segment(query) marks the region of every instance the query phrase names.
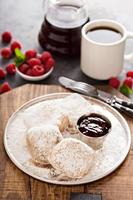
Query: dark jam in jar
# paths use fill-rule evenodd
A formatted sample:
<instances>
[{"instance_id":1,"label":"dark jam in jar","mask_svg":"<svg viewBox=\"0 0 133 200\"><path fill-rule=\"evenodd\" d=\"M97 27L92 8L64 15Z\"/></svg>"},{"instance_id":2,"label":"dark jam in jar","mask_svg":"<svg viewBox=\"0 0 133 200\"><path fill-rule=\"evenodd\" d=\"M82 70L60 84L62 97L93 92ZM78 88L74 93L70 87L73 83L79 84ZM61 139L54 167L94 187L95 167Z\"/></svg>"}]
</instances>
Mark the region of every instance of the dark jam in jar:
<instances>
[{"instance_id":1,"label":"dark jam in jar","mask_svg":"<svg viewBox=\"0 0 133 200\"><path fill-rule=\"evenodd\" d=\"M80 117L77 123L79 131L85 135L87 136L94 137L100 137L106 135L109 131L110 127L111 129L111 124L109 120L101 115L100 114L92 113L88 115L82 115L84 116Z\"/></svg>"}]
</instances>

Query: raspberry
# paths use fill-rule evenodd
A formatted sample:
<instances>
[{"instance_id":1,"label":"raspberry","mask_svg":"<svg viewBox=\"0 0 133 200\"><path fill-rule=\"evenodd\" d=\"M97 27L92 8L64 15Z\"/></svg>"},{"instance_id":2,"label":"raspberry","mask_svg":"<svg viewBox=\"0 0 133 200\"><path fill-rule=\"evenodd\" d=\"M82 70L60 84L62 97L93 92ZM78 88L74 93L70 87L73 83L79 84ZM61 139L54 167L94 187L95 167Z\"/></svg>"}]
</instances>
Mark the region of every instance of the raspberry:
<instances>
[{"instance_id":1,"label":"raspberry","mask_svg":"<svg viewBox=\"0 0 133 200\"><path fill-rule=\"evenodd\" d=\"M27 51L26 50L25 55L27 60L31 58L35 58L37 53L36 50L32 49Z\"/></svg>"},{"instance_id":2,"label":"raspberry","mask_svg":"<svg viewBox=\"0 0 133 200\"><path fill-rule=\"evenodd\" d=\"M32 58L28 60L27 63L28 63L30 67L32 67L36 65L40 65L41 63L41 61L37 58Z\"/></svg>"},{"instance_id":3,"label":"raspberry","mask_svg":"<svg viewBox=\"0 0 133 200\"><path fill-rule=\"evenodd\" d=\"M2 35L2 42L6 43L10 43L10 42L12 38L12 36L10 32L6 31L7 32L3 32Z\"/></svg>"},{"instance_id":4,"label":"raspberry","mask_svg":"<svg viewBox=\"0 0 133 200\"><path fill-rule=\"evenodd\" d=\"M133 79L133 71L128 71L126 75L128 77L132 77Z\"/></svg>"},{"instance_id":5,"label":"raspberry","mask_svg":"<svg viewBox=\"0 0 133 200\"><path fill-rule=\"evenodd\" d=\"M35 76L40 76L44 74L45 72L45 70L43 66L39 65L35 65L32 69L32 74Z\"/></svg>"},{"instance_id":6,"label":"raspberry","mask_svg":"<svg viewBox=\"0 0 133 200\"><path fill-rule=\"evenodd\" d=\"M45 63L48 59L52 57L50 53L47 51L46 51L42 53L40 57L41 60L44 65Z\"/></svg>"},{"instance_id":7,"label":"raspberry","mask_svg":"<svg viewBox=\"0 0 133 200\"><path fill-rule=\"evenodd\" d=\"M6 71L3 70L1 66L0 69L0 79L5 78L6 74Z\"/></svg>"},{"instance_id":8,"label":"raspberry","mask_svg":"<svg viewBox=\"0 0 133 200\"><path fill-rule=\"evenodd\" d=\"M25 64L20 65L18 69L19 69L19 71L25 74L28 69L30 68L29 65L24 63Z\"/></svg>"},{"instance_id":9,"label":"raspberry","mask_svg":"<svg viewBox=\"0 0 133 200\"><path fill-rule=\"evenodd\" d=\"M49 58L46 63L45 68L46 68L46 72L48 72L51 68L55 66L55 62L53 58Z\"/></svg>"},{"instance_id":10,"label":"raspberry","mask_svg":"<svg viewBox=\"0 0 133 200\"><path fill-rule=\"evenodd\" d=\"M37 54L36 58L38 58L42 63L41 58L41 54Z\"/></svg>"},{"instance_id":11,"label":"raspberry","mask_svg":"<svg viewBox=\"0 0 133 200\"><path fill-rule=\"evenodd\" d=\"M21 49L22 47L21 43L18 41L14 41L13 43L12 41L11 48L12 52L14 52L16 48Z\"/></svg>"},{"instance_id":12,"label":"raspberry","mask_svg":"<svg viewBox=\"0 0 133 200\"><path fill-rule=\"evenodd\" d=\"M30 68L24 73L29 76L33 76L32 71L32 69Z\"/></svg>"},{"instance_id":13,"label":"raspberry","mask_svg":"<svg viewBox=\"0 0 133 200\"><path fill-rule=\"evenodd\" d=\"M0 94L4 93L11 90L11 88L8 82L4 82L0 87Z\"/></svg>"},{"instance_id":14,"label":"raspberry","mask_svg":"<svg viewBox=\"0 0 133 200\"><path fill-rule=\"evenodd\" d=\"M133 79L131 77L127 77L124 81L123 84L127 86L132 89L133 83Z\"/></svg>"},{"instance_id":15,"label":"raspberry","mask_svg":"<svg viewBox=\"0 0 133 200\"><path fill-rule=\"evenodd\" d=\"M120 80L118 78L114 77L112 77L109 81L109 85L112 87L116 89L118 89L120 85Z\"/></svg>"},{"instance_id":16,"label":"raspberry","mask_svg":"<svg viewBox=\"0 0 133 200\"><path fill-rule=\"evenodd\" d=\"M16 67L14 63L10 63L12 64L8 64L6 67L6 70L8 74L13 75L16 73Z\"/></svg>"},{"instance_id":17,"label":"raspberry","mask_svg":"<svg viewBox=\"0 0 133 200\"><path fill-rule=\"evenodd\" d=\"M11 57L12 56L12 52L10 48L6 47L8 48L3 48L1 51L1 55L2 57L7 59Z\"/></svg>"}]
</instances>

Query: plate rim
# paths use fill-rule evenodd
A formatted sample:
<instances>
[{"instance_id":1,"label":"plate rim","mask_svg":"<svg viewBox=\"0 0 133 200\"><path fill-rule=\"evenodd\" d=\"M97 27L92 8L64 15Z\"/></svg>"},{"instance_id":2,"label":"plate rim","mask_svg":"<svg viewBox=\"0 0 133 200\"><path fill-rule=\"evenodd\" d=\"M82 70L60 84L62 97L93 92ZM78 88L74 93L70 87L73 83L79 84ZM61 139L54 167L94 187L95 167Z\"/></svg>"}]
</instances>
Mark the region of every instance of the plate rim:
<instances>
[{"instance_id":1,"label":"plate rim","mask_svg":"<svg viewBox=\"0 0 133 200\"><path fill-rule=\"evenodd\" d=\"M82 96L86 99L91 100L99 104L99 103L108 108L112 111L124 122L124 126L126 127L127 137L128 139L126 151L124 148L124 152L122 156L121 157L111 169L101 175L97 176L94 176L92 179L88 180L86 178L82 180L78 179L79 180L69 181L60 181L54 180L39 176L35 175L28 170L21 164L19 163L10 151L10 149L8 146L6 138L8 127L9 126L11 122L19 111L25 109L31 105L29 104L33 104L31 106L37 103L48 100L47 98L50 97L54 96L58 96L62 95L62 97L57 97L56 99L62 98L68 96L66 95L75 94L72 92L57 92L59 93L54 93L46 94L36 97L26 102L17 108L8 119L8 121L7 121L4 133L4 147L7 154L10 159L17 168L26 174L38 180L48 183L59 185L78 185L90 183L96 181L105 177L115 171L125 160L130 150L131 144L131 131L127 122L123 116L115 109L109 105L95 98L88 96L79 94ZM34 104L31 103L35 102L34 103ZM38 101L41 100L43 101Z\"/></svg>"}]
</instances>

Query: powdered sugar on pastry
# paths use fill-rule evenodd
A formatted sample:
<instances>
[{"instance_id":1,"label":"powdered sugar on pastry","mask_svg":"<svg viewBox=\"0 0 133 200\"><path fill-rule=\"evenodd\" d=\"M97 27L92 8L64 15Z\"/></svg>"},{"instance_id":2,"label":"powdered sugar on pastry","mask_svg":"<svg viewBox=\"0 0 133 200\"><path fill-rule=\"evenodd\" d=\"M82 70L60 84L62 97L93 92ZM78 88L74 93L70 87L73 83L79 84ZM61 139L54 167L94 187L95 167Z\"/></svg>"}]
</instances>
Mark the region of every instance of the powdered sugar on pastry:
<instances>
[{"instance_id":1,"label":"powdered sugar on pastry","mask_svg":"<svg viewBox=\"0 0 133 200\"><path fill-rule=\"evenodd\" d=\"M82 178L89 170L92 165L94 157L94 152L91 147L76 139L71 138L68 138L64 139L54 147L49 158L49 161L56 171L57 170L62 176L62 177L73 179Z\"/></svg>"},{"instance_id":2,"label":"powdered sugar on pastry","mask_svg":"<svg viewBox=\"0 0 133 200\"><path fill-rule=\"evenodd\" d=\"M75 93L70 95L65 98L52 100L45 101L34 105L28 108L22 113L24 122L27 128L31 128L32 127L36 124L39 126L43 124L45 120L45 124L49 123L55 124L59 123L59 120L62 120L63 116L69 116L69 122L73 124L76 124L78 118L83 114L87 112L89 112L91 107L89 102L84 99L81 95Z\"/></svg>"},{"instance_id":3,"label":"powdered sugar on pastry","mask_svg":"<svg viewBox=\"0 0 133 200\"><path fill-rule=\"evenodd\" d=\"M63 110L65 114L69 116L70 123L76 125L78 118L82 115L86 113L90 113L91 111L91 103L90 105L89 101L85 101L87 100L80 95L75 93L73 94L72 94L63 99L63 101L62 101L60 106L61 108L61 110Z\"/></svg>"},{"instance_id":4,"label":"powdered sugar on pastry","mask_svg":"<svg viewBox=\"0 0 133 200\"><path fill-rule=\"evenodd\" d=\"M58 126L61 133L62 133L70 126L71 126L69 119L67 115L64 115L60 117L57 121L57 126Z\"/></svg>"},{"instance_id":5,"label":"powdered sugar on pastry","mask_svg":"<svg viewBox=\"0 0 133 200\"><path fill-rule=\"evenodd\" d=\"M52 150L52 149L58 142L62 140L62 136L57 126L48 124L50 125L44 126L46 125L35 127L30 128L27 133L27 143L31 154L34 162L39 165L44 165L49 163L47 158Z\"/></svg>"}]
</instances>

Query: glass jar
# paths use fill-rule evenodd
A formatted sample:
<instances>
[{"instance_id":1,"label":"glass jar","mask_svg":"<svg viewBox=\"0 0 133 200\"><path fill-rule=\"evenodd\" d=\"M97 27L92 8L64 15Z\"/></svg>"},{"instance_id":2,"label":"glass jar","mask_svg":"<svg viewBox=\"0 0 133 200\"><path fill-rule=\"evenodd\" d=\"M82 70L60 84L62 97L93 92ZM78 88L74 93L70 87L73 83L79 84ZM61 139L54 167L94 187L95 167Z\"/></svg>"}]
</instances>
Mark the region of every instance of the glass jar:
<instances>
[{"instance_id":1,"label":"glass jar","mask_svg":"<svg viewBox=\"0 0 133 200\"><path fill-rule=\"evenodd\" d=\"M62 55L79 55L80 51L81 35L81 29L84 24L89 21L88 12L87 1L85 0L44 0L44 21L42 24L41 30L40 30L38 39L40 44L44 49L49 51L55 54Z\"/></svg>"}]
</instances>

